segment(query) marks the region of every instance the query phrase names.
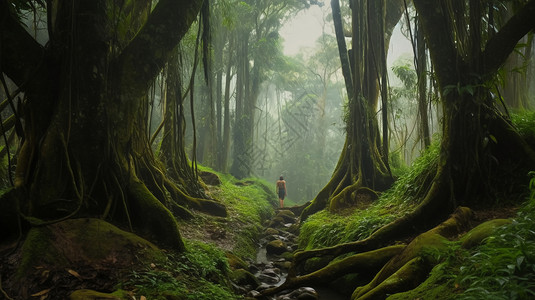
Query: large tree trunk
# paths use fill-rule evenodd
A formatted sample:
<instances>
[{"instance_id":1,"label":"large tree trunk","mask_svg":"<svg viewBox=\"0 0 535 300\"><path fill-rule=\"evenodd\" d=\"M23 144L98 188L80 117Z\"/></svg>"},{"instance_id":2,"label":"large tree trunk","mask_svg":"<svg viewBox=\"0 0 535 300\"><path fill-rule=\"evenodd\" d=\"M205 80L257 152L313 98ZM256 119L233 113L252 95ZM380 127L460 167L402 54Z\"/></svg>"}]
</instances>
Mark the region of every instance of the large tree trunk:
<instances>
[{"instance_id":1,"label":"large tree trunk","mask_svg":"<svg viewBox=\"0 0 535 300\"><path fill-rule=\"evenodd\" d=\"M73 216L95 216L124 223L141 232L155 236L158 241L177 249L184 249L176 220L167 207L166 199L155 197L166 193L156 190L149 190L141 179L148 174L163 173L154 162L154 158L146 140L144 120L138 118L143 109L149 84L162 68L171 52L196 18L203 1L160 1L149 15L151 1L126 5L120 10L111 10L114 4L105 0L88 0L72 2L54 2L47 8L53 22L49 23L50 41L46 49L35 43L16 21L13 14L2 13L2 70L16 82L26 93L27 100L24 112L25 136L18 159L15 188L22 194L21 211L32 225L56 221ZM118 17L132 22L120 24L126 28L139 28L139 31L114 31ZM135 18L113 15L109 10L132 14ZM21 50L28 52L24 57L18 57ZM2 11L10 11L4 1ZM156 185L160 190L165 184Z\"/></svg>"},{"instance_id":2,"label":"large tree trunk","mask_svg":"<svg viewBox=\"0 0 535 300\"><path fill-rule=\"evenodd\" d=\"M535 1L530 1L487 42L481 51L481 35L465 39L472 42L471 46L455 43L456 32L449 26L447 10L434 2L423 0L414 1L424 28L441 93L444 112L443 131L440 153L433 180L425 180L422 187L426 192L425 196L418 206L410 213L384 226L365 239L328 248L300 252L296 253L289 275L290 281L298 275L297 270L308 258L320 256L337 256L352 252L363 253L393 244L398 241L428 230L444 219L456 206L494 203L503 192L511 190L511 185L524 181L526 172L535 168L535 153L520 137L509 121L501 115L492 102L485 84L497 71L520 38L535 27L535 20L531 17L535 11ZM413 273L411 266L407 269L395 267L386 274L378 273L377 278L383 279L394 272L403 275L404 280L421 279L425 277L426 269ZM383 298L387 294L367 296L368 292L374 293L378 281L369 286L355 291L353 298ZM482 18L474 1L470 1L471 21L470 28L478 29L476 22L480 22ZM401 286L383 286L390 293L399 292ZM343 173L335 172L332 178L343 179ZM344 168L344 161L340 161L337 171ZM461 56L458 49L468 51ZM301 275L302 279L312 275ZM510 178L514 173L518 178ZM504 182L504 173L508 178Z\"/></svg>"},{"instance_id":3,"label":"large tree trunk","mask_svg":"<svg viewBox=\"0 0 535 300\"><path fill-rule=\"evenodd\" d=\"M402 7L402 1L389 1L384 16L381 4L375 2L353 1L352 6L353 18L353 38L351 67L352 91L347 93L354 96L349 100L349 116L346 141L337 166L330 181L303 212L301 216L303 220L310 215L326 207L332 210L337 210L354 204L358 194L364 192L364 188L370 188L376 190L383 190L390 186L393 180L389 171L387 157L380 149L381 145L377 120L375 116L379 92L379 81L382 71L376 68L380 63L381 52L386 52L393 29L401 17ZM380 28L379 22L385 22L385 32L369 32L367 28ZM369 18L367 12L370 11ZM385 42L380 41L384 38Z\"/></svg>"}]
</instances>

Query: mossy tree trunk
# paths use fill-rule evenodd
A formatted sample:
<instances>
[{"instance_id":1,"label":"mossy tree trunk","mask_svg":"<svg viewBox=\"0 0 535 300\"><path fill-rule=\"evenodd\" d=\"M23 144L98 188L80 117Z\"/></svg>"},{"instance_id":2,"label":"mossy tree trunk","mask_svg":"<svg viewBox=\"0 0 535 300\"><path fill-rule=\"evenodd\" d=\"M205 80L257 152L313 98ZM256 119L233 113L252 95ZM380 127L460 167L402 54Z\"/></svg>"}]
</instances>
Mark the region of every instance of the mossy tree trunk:
<instances>
[{"instance_id":1,"label":"mossy tree trunk","mask_svg":"<svg viewBox=\"0 0 535 300\"><path fill-rule=\"evenodd\" d=\"M2 69L25 93L26 99L22 115L24 119L24 137L16 167L15 190L19 191L21 211L31 223L41 223L73 216L95 216L124 223L173 248L184 249L176 220L167 207L169 199L164 197L165 175L156 162L147 141L144 119L139 117L143 111L149 85L163 67L172 51L197 17L203 1L183 1L161 0L151 11L151 1L125 2L120 8L114 1L100 0L50 2L46 8L49 18L49 42L46 47L39 45L19 24L15 13L6 2L2 2L2 50ZM147 185L141 180L152 176L152 184Z\"/></svg>"},{"instance_id":2,"label":"mossy tree trunk","mask_svg":"<svg viewBox=\"0 0 535 300\"><path fill-rule=\"evenodd\" d=\"M361 1L352 1L352 47L350 51L351 79L345 72L346 82L350 80L352 84L347 83L345 87L354 89L347 93L352 96L348 103L349 116L347 122L347 134L345 144L334 172L331 179L301 215L302 219L322 209L337 210L352 204L361 188L369 188L380 191L389 187L393 181L388 165L388 155L381 146L381 139L376 114L379 96L379 79L386 70L385 55L393 29L400 19L404 1L395 1L375 1L371 2ZM338 39L340 44L342 29L338 28ZM346 61L342 53L342 62ZM384 31L379 30L384 27Z\"/></svg>"},{"instance_id":3,"label":"mossy tree trunk","mask_svg":"<svg viewBox=\"0 0 535 300\"><path fill-rule=\"evenodd\" d=\"M336 256L351 252L363 253L391 245L400 240L425 231L444 220L457 206L494 203L498 198L511 190L511 185L525 180L525 174L535 166L535 153L518 134L505 115L501 115L490 97L490 91L487 85L521 38L535 27L535 20L531 17L535 12L535 1L529 1L507 22L496 32L487 36L480 23L486 16L479 3L468 1L453 10L448 1L437 2L422 0L414 0L427 41L441 94L444 116L440 154L433 179L422 187L426 192L420 204L410 213L384 226L365 239L328 248L299 252L294 257L292 271L295 277L297 267L309 258L328 255ZM461 19L455 17L460 12L468 21L469 30L454 23ZM403 272L401 268L393 268L392 273L396 271ZM357 291L354 298L360 297L361 292ZM421 276L408 272L408 276ZM510 178L518 175L517 181Z\"/></svg>"}]
</instances>

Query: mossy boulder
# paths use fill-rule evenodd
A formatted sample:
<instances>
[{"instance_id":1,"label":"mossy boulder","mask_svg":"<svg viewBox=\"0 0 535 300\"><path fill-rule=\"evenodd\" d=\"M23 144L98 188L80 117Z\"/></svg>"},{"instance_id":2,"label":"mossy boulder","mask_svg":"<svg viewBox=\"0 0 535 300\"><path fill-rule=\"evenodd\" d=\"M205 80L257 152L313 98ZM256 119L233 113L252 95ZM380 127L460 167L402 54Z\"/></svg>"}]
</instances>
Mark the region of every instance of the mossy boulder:
<instances>
[{"instance_id":1,"label":"mossy boulder","mask_svg":"<svg viewBox=\"0 0 535 300\"><path fill-rule=\"evenodd\" d=\"M205 171L201 171L200 170L199 175L205 184L214 186L218 186L222 184L221 180L217 174L211 172Z\"/></svg>"},{"instance_id":2,"label":"mossy boulder","mask_svg":"<svg viewBox=\"0 0 535 300\"><path fill-rule=\"evenodd\" d=\"M138 260L149 260L164 254L153 244L132 233L124 231L109 223L99 219L85 218L81 219L71 219L44 227L36 227L31 229L22 247L22 260L18 270L20 277L27 273L37 266L47 266L60 269L66 268L73 263L98 267L105 265L109 266L115 262L121 263L114 268L126 267Z\"/></svg>"},{"instance_id":3,"label":"mossy boulder","mask_svg":"<svg viewBox=\"0 0 535 300\"><path fill-rule=\"evenodd\" d=\"M257 278L250 272L244 269L239 269L231 271L230 276L231 281L236 284L240 286L250 286L254 288L258 287L260 284Z\"/></svg>"},{"instance_id":4,"label":"mossy boulder","mask_svg":"<svg viewBox=\"0 0 535 300\"><path fill-rule=\"evenodd\" d=\"M274 235L278 235L280 233L279 230L278 230L274 228L266 228L264 232L264 235L267 236Z\"/></svg>"},{"instance_id":5,"label":"mossy boulder","mask_svg":"<svg viewBox=\"0 0 535 300\"><path fill-rule=\"evenodd\" d=\"M276 217L280 217L283 221L285 223L291 223L295 222L296 217L294 213L292 211L288 210L279 210L277 214L276 213Z\"/></svg>"},{"instance_id":6,"label":"mossy boulder","mask_svg":"<svg viewBox=\"0 0 535 300\"><path fill-rule=\"evenodd\" d=\"M268 254L272 254L279 255L287 251L287 244L280 240L274 240L266 244L266 250Z\"/></svg>"},{"instance_id":7,"label":"mossy boulder","mask_svg":"<svg viewBox=\"0 0 535 300\"><path fill-rule=\"evenodd\" d=\"M228 252L227 251L226 255L228 262L229 266L232 270L243 269L248 269L248 265L244 260L232 253Z\"/></svg>"}]
</instances>

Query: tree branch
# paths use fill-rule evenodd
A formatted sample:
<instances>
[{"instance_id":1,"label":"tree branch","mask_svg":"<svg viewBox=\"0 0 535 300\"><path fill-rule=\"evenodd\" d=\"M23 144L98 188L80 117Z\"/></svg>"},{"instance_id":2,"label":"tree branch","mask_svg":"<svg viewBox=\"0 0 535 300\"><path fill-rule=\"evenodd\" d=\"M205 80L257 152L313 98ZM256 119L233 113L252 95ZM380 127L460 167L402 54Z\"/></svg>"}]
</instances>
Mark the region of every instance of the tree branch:
<instances>
[{"instance_id":1,"label":"tree branch","mask_svg":"<svg viewBox=\"0 0 535 300\"><path fill-rule=\"evenodd\" d=\"M25 83L29 82L36 71L42 64L44 56L45 50L22 26L14 14L13 10L9 8L8 1L0 1L0 65L1 72L5 73L14 83L20 87Z\"/></svg>"},{"instance_id":2,"label":"tree branch","mask_svg":"<svg viewBox=\"0 0 535 300\"><path fill-rule=\"evenodd\" d=\"M482 60L484 68L482 75L493 74L502 65L510 54L514 49L520 39L532 30L535 29L535 0L531 0L514 15L508 21L486 44L485 48L482 54Z\"/></svg>"},{"instance_id":3,"label":"tree branch","mask_svg":"<svg viewBox=\"0 0 535 300\"><path fill-rule=\"evenodd\" d=\"M125 81L123 82L125 91L134 95L146 89L151 81L158 73L167 61L170 53L181 40L195 20L202 6L203 0L161 0L150 15L146 23L135 37L124 50L118 59L117 64L118 69Z\"/></svg>"}]
</instances>

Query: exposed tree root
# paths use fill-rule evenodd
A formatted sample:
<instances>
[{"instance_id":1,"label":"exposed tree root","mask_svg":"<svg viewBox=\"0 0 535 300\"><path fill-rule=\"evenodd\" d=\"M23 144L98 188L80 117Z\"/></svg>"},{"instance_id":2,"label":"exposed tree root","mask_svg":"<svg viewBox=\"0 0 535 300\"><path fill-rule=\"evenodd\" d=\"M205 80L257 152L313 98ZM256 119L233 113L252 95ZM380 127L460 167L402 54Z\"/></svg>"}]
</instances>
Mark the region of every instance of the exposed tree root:
<instances>
[{"instance_id":1,"label":"exposed tree root","mask_svg":"<svg viewBox=\"0 0 535 300\"><path fill-rule=\"evenodd\" d=\"M187 207L209 214L216 216L225 217L228 215L226 208L226 206L221 203L214 200L208 199L204 199L191 197L187 195L173 183L167 179L165 181L165 186L169 191L172 195L172 199L181 207Z\"/></svg>"},{"instance_id":2,"label":"exposed tree root","mask_svg":"<svg viewBox=\"0 0 535 300\"><path fill-rule=\"evenodd\" d=\"M415 238L411 242L402 252L391 259L375 277L372 281L365 286L357 288L354 292L351 299L384 299L387 294L391 294L406 291L414 288L424 281L430 271L438 262L432 253L446 249L449 243L447 239L456 239L459 235L467 230L471 225L472 210L464 207L459 207L451 217L439 225Z\"/></svg>"},{"instance_id":3,"label":"exposed tree root","mask_svg":"<svg viewBox=\"0 0 535 300\"><path fill-rule=\"evenodd\" d=\"M289 274L285 283L279 287L272 288L264 291L263 295L270 295L291 287L323 283L332 281L339 277L349 273L377 273L373 280L365 286L357 288L353 294L352 299L384 299L387 294L395 293L411 289L423 282L431 268L437 263L431 253L435 250L445 249L449 243L448 239L457 238L459 234L466 231L471 226L472 210L460 206L448 219L437 226L413 239L409 245L400 245L388 246L370 251L357 254L341 260L309 274L295 277L295 273ZM322 252L337 256L339 248L334 252Z\"/></svg>"},{"instance_id":4,"label":"exposed tree root","mask_svg":"<svg viewBox=\"0 0 535 300\"><path fill-rule=\"evenodd\" d=\"M135 227L155 236L156 240L164 244L180 251L185 250L178 226L178 224L172 213L155 197L141 181L132 174L129 183L128 190L129 202L134 213L132 217Z\"/></svg>"},{"instance_id":5,"label":"exposed tree root","mask_svg":"<svg viewBox=\"0 0 535 300\"><path fill-rule=\"evenodd\" d=\"M151 191L158 199L172 210L177 212L181 217L188 218L193 215L187 208L191 208L202 212L216 216L225 217L227 216L227 211L224 205L214 200L194 197L190 196L174 182L170 179L156 166L155 167L156 162L142 164L142 172L144 180ZM195 194L199 194L205 195L204 192L197 191ZM168 193L171 195L169 200Z\"/></svg>"},{"instance_id":6,"label":"exposed tree root","mask_svg":"<svg viewBox=\"0 0 535 300\"><path fill-rule=\"evenodd\" d=\"M401 292L414 288L424 281L429 271L428 267L425 262L421 257L416 257L404 265L392 275L377 286L362 295L358 292L360 291L355 289L355 293L352 295L351 300L359 299L360 300L385 299L389 293L390 294Z\"/></svg>"},{"instance_id":7,"label":"exposed tree root","mask_svg":"<svg viewBox=\"0 0 535 300\"><path fill-rule=\"evenodd\" d=\"M262 292L263 296L271 295L292 287L313 285L332 281L347 274L354 273L356 269L361 274L375 273L379 271L381 267L395 255L399 254L405 247L405 245L401 244L399 245L389 246L376 250L357 254L343 259L327 266L321 269L306 275L288 278L282 285L274 288L268 289Z\"/></svg>"},{"instance_id":8,"label":"exposed tree root","mask_svg":"<svg viewBox=\"0 0 535 300\"><path fill-rule=\"evenodd\" d=\"M292 266L292 273L296 273L295 268L309 258L328 255L335 257L346 253L355 252L359 253L369 251L392 244L413 234L422 232L436 225L439 221L444 219L448 213L453 211L449 204L449 179L446 172L438 172L437 177L434 181L426 197L423 201L416 209L406 216L399 218L379 229L367 238L359 241L342 244L327 248L298 252L294 257L294 262Z\"/></svg>"}]
</instances>

